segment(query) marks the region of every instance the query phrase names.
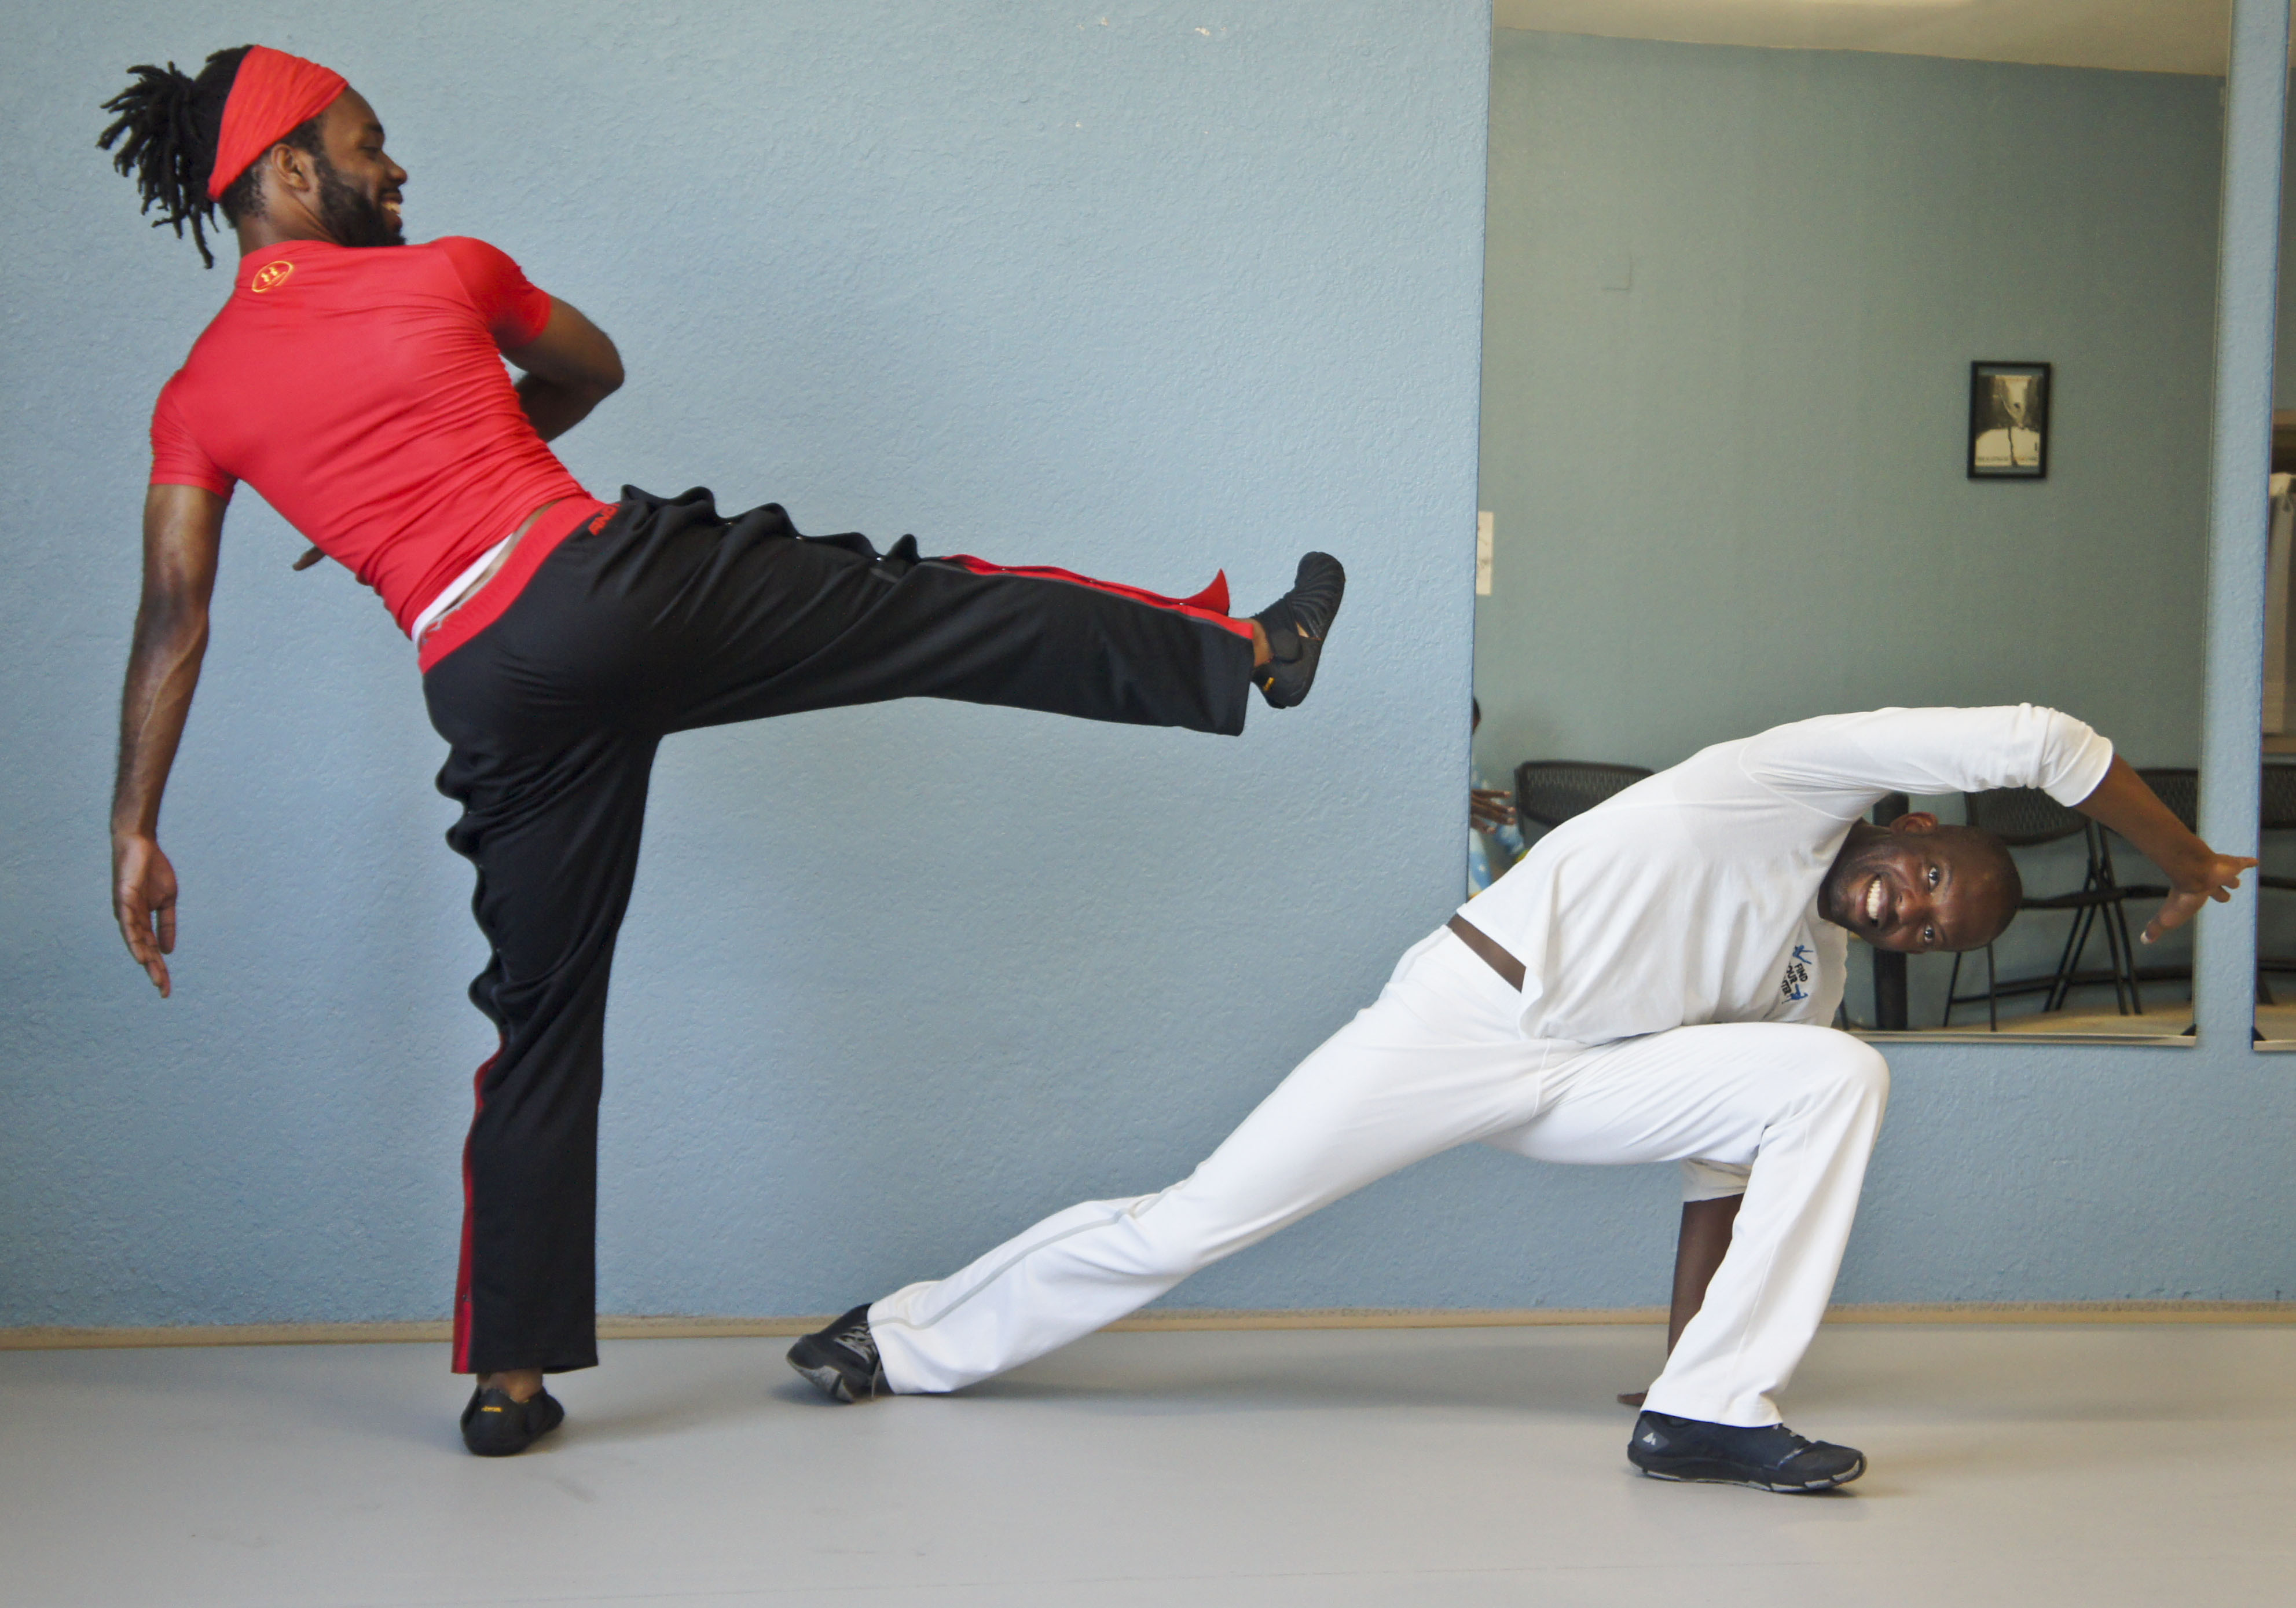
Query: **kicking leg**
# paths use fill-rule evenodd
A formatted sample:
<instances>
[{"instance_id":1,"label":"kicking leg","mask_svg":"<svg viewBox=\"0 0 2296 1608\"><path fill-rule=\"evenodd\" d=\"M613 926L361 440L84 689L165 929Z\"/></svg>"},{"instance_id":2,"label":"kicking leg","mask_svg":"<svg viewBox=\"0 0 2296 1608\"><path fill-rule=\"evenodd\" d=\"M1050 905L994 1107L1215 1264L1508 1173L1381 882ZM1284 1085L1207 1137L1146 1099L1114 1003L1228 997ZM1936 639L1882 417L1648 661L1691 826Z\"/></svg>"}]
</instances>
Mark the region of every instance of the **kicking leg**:
<instances>
[{"instance_id":1,"label":"kicking leg","mask_svg":"<svg viewBox=\"0 0 2296 1608\"><path fill-rule=\"evenodd\" d=\"M1292 591L1251 619L1230 617L1224 579L1193 598L1172 598L1054 570L1010 570L970 558L922 559L908 537L882 555L860 536L803 538L775 505L725 521L703 492L668 501L634 494L602 529L569 538L504 619L529 636L560 620L576 641L535 644L551 658L597 655L630 669L601 695L644 703L664 730L909 697L940 697L1119 722L1240 733L1250 686L1278 704L1303 697L1344 588L1337 562L1310 554Z\"/></svg>"}]
</instances>

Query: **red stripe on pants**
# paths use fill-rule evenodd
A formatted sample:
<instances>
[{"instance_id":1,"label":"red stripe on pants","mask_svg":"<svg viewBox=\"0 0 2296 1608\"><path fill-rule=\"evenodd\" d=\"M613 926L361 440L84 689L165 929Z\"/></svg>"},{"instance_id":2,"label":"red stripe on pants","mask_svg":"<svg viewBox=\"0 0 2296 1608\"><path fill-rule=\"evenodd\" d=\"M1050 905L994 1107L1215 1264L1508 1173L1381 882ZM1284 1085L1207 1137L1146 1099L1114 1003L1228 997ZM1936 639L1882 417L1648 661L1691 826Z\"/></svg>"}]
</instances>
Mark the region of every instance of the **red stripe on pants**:
<instances>
[{"instance_id":1,"label":"red stripe on pants","mask_svg":"<svg viewBox=\"0 0 2296 1608\"><path fill-rule=\"evenodd\" d=\"M452 1373L468 1373L471 1345L471 1309L473 1259L473 1188L470 1153L470 1140L466 1137L462 1167L463 1200L457 1279L453 1314ZM485 1107L483 1090L486 1079L501 1056L500 1041L496 1054L480 1065L474 1077L474 1116Z\"/></svg>"},{"instance_id":2,"label":"red stripe on pants","mask_svg":"<svg viewBox=\"0 0 2296 1608\"><path fill-rule=\"evenodd\" d=\"M1062 581L1098 590L1215 624L1248 639L1251 635L1251 621L1230 617L1231 600L1224 569L1217 573L1212 583L1198 594L1181 600L1127 585L1104 581L1054 567L1012 567L996 565L970 555L954 554L928 561L955 564L974 574L1004 575Z\"/></svg>"}]
</instances>

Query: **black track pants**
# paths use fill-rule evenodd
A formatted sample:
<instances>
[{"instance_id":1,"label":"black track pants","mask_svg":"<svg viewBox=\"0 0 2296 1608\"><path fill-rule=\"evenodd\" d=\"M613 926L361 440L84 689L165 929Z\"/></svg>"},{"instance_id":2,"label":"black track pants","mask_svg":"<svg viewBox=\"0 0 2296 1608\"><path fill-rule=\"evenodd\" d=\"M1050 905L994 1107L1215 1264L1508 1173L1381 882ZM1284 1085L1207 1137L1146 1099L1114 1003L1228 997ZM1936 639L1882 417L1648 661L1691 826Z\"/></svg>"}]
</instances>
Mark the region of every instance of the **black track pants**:
<instances>
[{"instance_id":1,"label":"black track pants","mask_svg":"<svg viewBox=\"0 0 2296 1608\"><path fill-rule=\"evenodd\" d=\"M595 1151L605 1005L615 939L633 887L652 762L660 737L677 729L920 695L1233 734L1242 729L1250 667L1250 641L1202 603L1183 603L1098 583L995 570L973 560L917 559L909 538L882 557L861 537L801 537L777 505L723 520L704 490L666 502L627 488L619 510L599 529L578 529L546 558L500 617L430 669L423 680L431 720L453 749L438 786L464 808L447 841L478 868L474 912L492 954L470 994L501 1031L500 1050L477 1074L477 1112L464 1152L465 1211L455 1313L455 1368L472 1372L594 1366Z\"/></svg>"}]
</instances>

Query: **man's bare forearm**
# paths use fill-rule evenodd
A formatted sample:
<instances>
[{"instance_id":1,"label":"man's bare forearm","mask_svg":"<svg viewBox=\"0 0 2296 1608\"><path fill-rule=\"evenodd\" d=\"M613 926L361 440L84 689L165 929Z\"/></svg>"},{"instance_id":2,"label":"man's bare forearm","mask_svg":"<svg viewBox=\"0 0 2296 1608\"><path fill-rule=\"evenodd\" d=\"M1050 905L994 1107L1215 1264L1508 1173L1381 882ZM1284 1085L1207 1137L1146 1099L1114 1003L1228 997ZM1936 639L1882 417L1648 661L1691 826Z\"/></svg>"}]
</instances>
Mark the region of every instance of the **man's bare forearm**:
<instances>
[{"instance_id":1,"label":"man's bare forearm","mask_svg":"<svg viewBox=\"0 0 2296 1608\"><path fill-rule=\"evenodd\" d=\"M2208 900L2226 902L2239 886L2241 874L2259 864L2254 857L2222 855L2210 848L2171 813L2132 767L2116 754L2103 781L2076 808L2129 841L2169 876L2172 890L2141 935L2148 944L2187 920Z\"/></svg>"},{"instance_id":2,"label":"man's bare forearm","mask_svg":"<svg viewBox=\"0 0 2296 1608\"><path fill-rule=\"evenodd\" d=\"M525 373L515 387L528 417L544 441L554 440L586 417L603 399L622 385L624 374L619 355L611 338L571 305L554 298L546 326L534 340L504 354Z\"/></svg>"},{"instance_id":3,"label":"man's bare forearm","mask_svg":"<svg viewBox=\"0 0 2296 1608\"><path fill-rule=\"evenodd\" d=\"M156 841L161 800L195 690L209 636L209 609L226 498L224 494L199 487L157 483L147 489L144 518L142 591L121 702L119 762L111 814L112 908L130 955L165 998L172 986L167 957L175 948L178 886L175 872Z\"/></svg>"},{"instance_id":4,"label":"man's bare forearm","mask_svg":"<svg viewBox=\"0 0 2296 1608\"><path fill-rule=\"evenodd\" d=\"M2210 847L2169 809L2132 767L2116 754L2103 780L2076 808L2128 841L2180 886L2204 876L2213 857Z\"/></svg>"},{"instance_id":5,"label":"man's bare forearm","mask_svg":"<svg viewBox=\"0 0 2296 1608\"><path fill-rule=\"evenodd\" d=\"M554 440L584 420L611 391L611 388L563 382L529 373L520 379L516 387L523 410L544 441Z\"/></svg>"},{"instance_id":6,"label":"man's bare forearm","mask_svg":"<svg viewBox=\"0 0 2296 1608\"><path fill-rule=\"evenodd\" d=\"M122 694L119 755L110 828L113 835L154 836L165 787L184 727L209 639L208 611L204 603L184 599L156 599L147 595L138 611L132 651Z\"/></svg>"},{"instance_id":7,"label":"man's bare forearm","mask_svg":"<svg viewBox=\"0 0 2296 1608\"><path fill-rule=\"evenodd\" d=\"M161 485L148 488L144 519L142 588L121 701L119 756L111 824L113 835L154 836L161 798L193 699L209 637L209 605L217 567L225 503L223 496L199 488Z\"/></svg>"}]
</instances>

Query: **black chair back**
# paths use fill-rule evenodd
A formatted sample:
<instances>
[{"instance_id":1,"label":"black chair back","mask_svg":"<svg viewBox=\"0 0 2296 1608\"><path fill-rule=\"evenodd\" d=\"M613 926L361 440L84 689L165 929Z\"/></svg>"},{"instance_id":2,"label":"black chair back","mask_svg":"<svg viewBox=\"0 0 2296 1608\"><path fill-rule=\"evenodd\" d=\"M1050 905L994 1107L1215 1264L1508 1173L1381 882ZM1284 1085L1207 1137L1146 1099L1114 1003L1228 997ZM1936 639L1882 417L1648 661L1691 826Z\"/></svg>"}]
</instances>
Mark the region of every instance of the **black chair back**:
<instances>
[{"instance_id":1,"label":"black chair back","mask_svg":"<svg viewBox=\"0 0 2296 1608\"><path fill-rule=\"evenodd\" d=\"M2087 818L2038 789L2020 787L1964 794L1964 819L1969 825L1991 833L2011 847L2028 847L2059 841L2084 831Z\"/></svg>"},{"instance_id":2,"label":"black chair back","mask_svg":"<svg viewBox=\"0 0 2296 1608\"><path fill-rule=\"evenodd\" d=\"M2259 829L2265 831L2296 829L2296 766L2267 764L2262 767Z\"/></svg>"},{"instance_id":3,"label":"black chair back","mask_svg":"<svg viewBox=\"0 0 2296 1608\"><path fill-rule=\"evenodd\" d=\"M1524 820L1551 828L1601 803L1652 772L1646 768L1629 765L1567 760L1531 760L1519 765L1514 776L1518 815Z\"/></svg>"},{"instance_id":4,"label":"black chair back","mask_svg":"<svg viewBox=\"0 0 2296 1608\"><path fill-rule=\"evenodd\" d=\"M2197 830L2198 771L2191 767L2143 767L2137 774L2188 830Z\"/></svg>"}]
</instances>

